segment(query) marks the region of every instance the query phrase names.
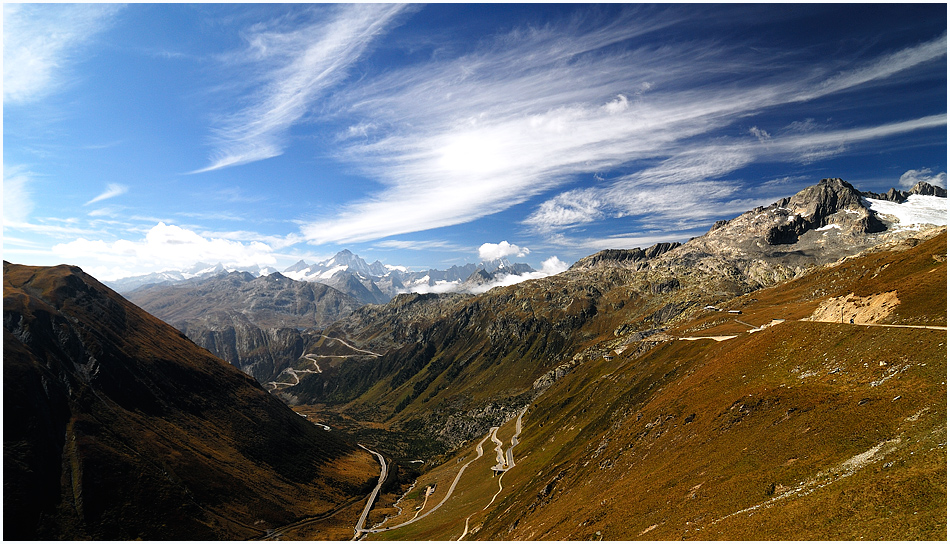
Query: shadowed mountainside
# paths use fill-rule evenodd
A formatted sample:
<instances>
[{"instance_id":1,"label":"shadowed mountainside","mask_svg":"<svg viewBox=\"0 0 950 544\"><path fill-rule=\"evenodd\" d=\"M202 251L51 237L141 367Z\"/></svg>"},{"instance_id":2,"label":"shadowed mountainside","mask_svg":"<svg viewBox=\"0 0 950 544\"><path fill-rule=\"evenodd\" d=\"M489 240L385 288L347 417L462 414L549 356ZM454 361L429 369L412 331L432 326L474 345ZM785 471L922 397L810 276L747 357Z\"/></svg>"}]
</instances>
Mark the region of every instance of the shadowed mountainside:
<instances>
[{"instance_id":1,"label":"shadowed mountainside","mask_svg":"<svg viewBox=\"0 0 950 544\"><path fill-rule=\"evenodd\" d=\"M27 267L4 262L4 539L237 539L260 535L267 529L307 515L329 511L370 489L379 469L374 458L333 432L325 432L299 416L243 373L201 349L176 330L138 308L75 267Z\"/></svg>"}]
</instances>

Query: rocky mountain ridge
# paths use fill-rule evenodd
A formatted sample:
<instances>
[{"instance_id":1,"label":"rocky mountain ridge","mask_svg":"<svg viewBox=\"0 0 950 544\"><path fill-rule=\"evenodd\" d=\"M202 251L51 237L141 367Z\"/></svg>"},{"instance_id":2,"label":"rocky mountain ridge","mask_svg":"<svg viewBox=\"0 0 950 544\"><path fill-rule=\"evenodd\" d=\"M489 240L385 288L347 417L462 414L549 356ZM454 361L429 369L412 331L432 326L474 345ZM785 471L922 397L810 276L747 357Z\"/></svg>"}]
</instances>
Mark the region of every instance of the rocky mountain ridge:
<instances>
[{"instance_id":1,"label":"rocky mountain ridge","mask_svg":"<svg viewBox=\"0 0 950 544\"><path fill-rule=\"evenodd\" d=\"M370 264L349 250L342 250L329 259L313 264L301 260L283 270L282 275L298 281L321 283L353 297L364 304L384 304L400 293L413 292L445 292L454 291L467 292L472 289L479 289L484 283L479 281L472 275L484 270L496 283L508 276L519 276L536 271L527 264L510 262L505 258L460 266L456 265L444 270L430 269L422 271L414 271L402 266L385 265L377 260ZM229 271L220 263L213 265L198 263L184 271L171 270L110 281L104 283L124 295L146 286L158 285L167 286L200 282L209 278L234 272L248 273L255 277L268 275L277 272L274 268L253 266Z\"/></svg>"},{"instance_id":2,"label":"rocky mountain ridge","mask_svg":"<svg viewBox=\"0 0 950 544\"><path fill-rule=\"evenodd\" d=\"M935 196L945 198L947 197L947 189L924 182L917 182L911 189L906 191L892 188L885 193L864 192L861 194L867 198L889 201L899 203L905 202L909 196L914 194L928 196Z\"/></svg>"}]
</instances>

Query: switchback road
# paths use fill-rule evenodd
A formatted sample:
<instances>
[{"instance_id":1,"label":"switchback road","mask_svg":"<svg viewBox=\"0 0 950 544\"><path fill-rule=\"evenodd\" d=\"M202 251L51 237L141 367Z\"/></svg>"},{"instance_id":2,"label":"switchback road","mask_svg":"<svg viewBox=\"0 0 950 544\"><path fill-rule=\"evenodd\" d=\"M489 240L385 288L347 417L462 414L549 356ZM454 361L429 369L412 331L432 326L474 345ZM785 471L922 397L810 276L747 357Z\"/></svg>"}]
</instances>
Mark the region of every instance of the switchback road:
<instances>
[{"instance_id":1,"label":"switchback road","mask_svg":"<svg viewBox=\"0 0 950 544\"><path fill-rule=\"evenodd\" d=\"M477 456L473 459L461 467L457 475L448 490L445 496L438 504L428 511L408 521L389 527L373 529L361 529L361 532L374 533L387 531L403 527L420 520L439 509L451 496L464 472L469 465L479 459L483 454L483 443L488 440L492 433L490 432L480 441L476 447Z\"/></svg>"}]
</instances>

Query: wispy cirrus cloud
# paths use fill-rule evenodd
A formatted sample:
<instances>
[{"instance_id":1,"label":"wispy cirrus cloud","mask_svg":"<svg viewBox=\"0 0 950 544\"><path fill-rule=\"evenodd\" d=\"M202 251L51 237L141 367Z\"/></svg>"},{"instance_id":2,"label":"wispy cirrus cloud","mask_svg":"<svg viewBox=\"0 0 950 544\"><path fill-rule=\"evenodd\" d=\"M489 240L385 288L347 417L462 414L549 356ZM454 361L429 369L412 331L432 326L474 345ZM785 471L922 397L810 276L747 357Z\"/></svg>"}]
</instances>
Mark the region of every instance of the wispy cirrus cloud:
<instances>
[{"instance_id":1,"label":"wispy cirrus cloud","mask_svg":"<svg viewBox=\"0 0 950 544\"><path fill-rule=\"evenodd\" d=\"M928 62L934 59L946 56L948 47L946 32L940 37L917 45L884 55L875 60L853 68L842 70L832 76L825 78L815 87L800 89L794 101L807 101L822 96L870 83L882 82L904 71Z\"/></svg>"},{"instance_id":2,"label":"wispy cirrus cloud","mask_svg":"<svg viewBox=\"0 0 950 544\"><path fill-rule=\"evenodd\" d=\"M88 206L88 205L125 194L129 190L128 186L115 183L109 183L105 191L104 191L95 197L86 202L83 206Z\"/></svg>"},{"instance_id":3,"label":"wispy cirrus cloud","mask_svg":"<svg viewBox=\"0 0 950 544\"><path fill-rule=\"evenodd\" d=\"M443 250L449 250L459 252L463 252L470 248L444 240L402 240L390 239L377 242L373 246L389 249L412 250L420 251L436 249Z\"/></svg>"},{"instance_id":4,"label":"wispy cirrus cloud","mask_svg":"<svg viewBox=\"0 0 950 544\"><path fill-rule=\"evenodd\" d=\"M406 10L405 6L390 4L345 4L329 8L327 17L285 30L286 21L257 24L245 36L247 48L230 61L240 67L244 78L249 74L256 82L242 102L246 104L240 111L223 116L214 131L211 164L194 172L205 172L266 159L282 154L286 143L288 130L302 119L326 91L348 76L350 68L368 49L376 38L388 29L400 13Z\"/></svg>"},{"instance_id":5,"label":"wispy cirrus cloud","mask_svg":"<svg viewBox=\"0 0 950 544\"><path fill-rule=\"evenodd\" d=\"M32 181L33 174L24 166L3 164L3 188L2 192L3 206L3 222L4 226L26 222L34 207L32 199L32 192L29 186Z\"/></svg>"},{"instance_id":6,"label":"wispy cirrus cloud","mask_svg":"<svg viewBox=\"0 0 950 544\"><path fill-rule=\"evenodd\" d=\"M70 62L76 56L78 49L87 44L93 37L109 27L122 6L115 4L20 4L4 3L3 10L3 99L5 104L25 104L44 97L62 85Z\"/></svg>"},{"instance_id":7,"label":"wispy cirrus cloud","mask_svg":"<svg viewBox=\"0 0 950 544\"><path fill-rule=\"evenodd\" d=\"M695 40L657 43L641 38L668 23L632 11L610 22L572 21L567 26L520 29L487 42L465 56L413 65L364 82L337 97L337 105L355 118L352 127L340 133L345 147L340 157L384 185L380 192L342 207L335 216L303 225L302 234L313 243L356 242L460 224L504 210L572 182L578 176L621 170L634 172L595 189L570 189L541 204L526 224L544 230L646 211L673 214L671 201L657 194L657 187L666 182L676 194L705 195L708 213L723 212L718 203L749 200L736 194L739 185L720 178L760 159L809 162L844 152L848 147L890 134L945 124L945 115L847 131L824 130L813 124L796 136L758 125L744 131L748 140L722 142L724 129L766 109L820 98L882 81L946 55L946 34L920 45L844 67L833 62L805 68L778 57L749 53L750 48Z\"/></svg>"},{"instance_id":8,"label":"wispy cirrus cloud","mask_svg":"<svg viewBox=\"0 0 950 544\"><path fill-rule=\"evenodd\" d=\"M595 222L607 217L637 216L668 220L702 220L728 213L738 213L773 200L781 189L779 184L766 182L758 197L741 197L741 184L721 178L757 161L794 162L810 162L817 156L827 156L843 152L848 146L861 144L921 129L946 126L946 115L941 114L913 120L871 127L831 130L822 132L793 130L772 135L764 141L754 130L747 139L719 139L713 144L684 148L672 157L654 166L614 180L602 186L564 192L542 203L524 222L542 234Z\"/></svg>"}]
</instances>

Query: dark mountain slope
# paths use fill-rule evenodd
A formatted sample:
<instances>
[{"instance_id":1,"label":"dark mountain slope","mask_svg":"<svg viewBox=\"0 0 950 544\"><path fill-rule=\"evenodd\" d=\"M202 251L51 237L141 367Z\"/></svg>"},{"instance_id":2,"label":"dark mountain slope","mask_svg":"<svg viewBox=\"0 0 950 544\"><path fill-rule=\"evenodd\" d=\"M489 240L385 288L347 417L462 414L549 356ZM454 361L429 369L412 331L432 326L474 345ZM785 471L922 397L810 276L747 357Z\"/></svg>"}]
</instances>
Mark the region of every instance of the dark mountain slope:
<instances>
[{"instance_id":1,"label":"dark mountain slope","mask_svg":"<svg viewBox=\"0 0 950 544\"><path fill-rule=\"evenodd\" d=\"M75 267L25 267L4 262L4 539L245 539L305 515L328 511L365 491L379 471L373 457L337 436L313 426L259 387L254 380L195 345L181 333L139 309Z\"/></svg>"},{"instance_id":2,"label":"dark mountain slope","mask_svg":"<svg viewBox=\"0 0 950 544\"><path fill-rule=\"evenodd\" d=\"M185 284L147 286L126 294L129 300L180 330L201 346L263 382L274 379L286 365L302 356L304 343L309 340L307 329L320 329L360 308L361 303L350 296L320 283L295 281L278 273L257 277L245 272L234 272Z\"/></svg>"}]
</instances>

